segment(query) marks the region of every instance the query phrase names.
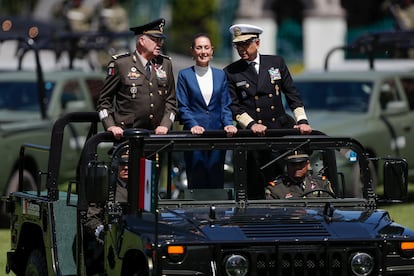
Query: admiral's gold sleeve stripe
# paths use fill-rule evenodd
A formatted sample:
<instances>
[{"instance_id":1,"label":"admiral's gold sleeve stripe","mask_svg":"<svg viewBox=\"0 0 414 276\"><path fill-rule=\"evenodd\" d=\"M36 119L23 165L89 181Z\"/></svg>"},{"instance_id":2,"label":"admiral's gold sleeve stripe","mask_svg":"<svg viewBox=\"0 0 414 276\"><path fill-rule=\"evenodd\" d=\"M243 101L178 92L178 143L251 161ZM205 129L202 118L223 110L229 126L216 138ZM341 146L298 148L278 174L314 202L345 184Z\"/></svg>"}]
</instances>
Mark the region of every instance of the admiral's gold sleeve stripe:
<instances>
[{"instance_id":1,"label":"admiral's gold sleeve stripe","mask_svg":"<svg viewBox=\"0 0 414 276\"><path fill-rule=\"evenodd\" d=\"M293 111L295 118L296 122L300 121L301 120L307 120L307 117L305 112L304 107L298 107L293 110Z\"/></svg>"},{"instance_id":2,"label":"admiral's gold sleeve stripe","mask_svg":"<svg viewBox=\"0 0 414 276\"><path fill-rule=\"evenodd\" d=\"M237 123L238 122L241 126L242 128L246 128L250 123L254 121L246 112L245 112L241 114L236 116Z\"/></svg>"}]
</instances>

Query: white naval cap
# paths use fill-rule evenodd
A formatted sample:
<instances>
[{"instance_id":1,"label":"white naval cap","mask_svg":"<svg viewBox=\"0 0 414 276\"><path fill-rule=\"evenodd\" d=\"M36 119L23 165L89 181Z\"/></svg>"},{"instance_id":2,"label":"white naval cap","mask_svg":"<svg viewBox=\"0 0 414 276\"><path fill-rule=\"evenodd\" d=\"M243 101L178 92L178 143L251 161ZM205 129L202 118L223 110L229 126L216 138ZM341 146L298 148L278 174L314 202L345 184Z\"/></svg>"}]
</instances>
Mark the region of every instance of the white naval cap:
<instances>
[{"instance_id":1,"label":"white naval cap","mask_svg":"<svg viewBox=\"0 0 414 276\"><path fill-rule=\"evenodd\" d=\"M263 29L259 27L253 25L247 24L234 24L236 25L232 25L229 29L230 32L233 36L233 41L231 42L235 43L245 41L250 39L259 37L259 36L263 31Z\"/></svg>"}]
</instances>

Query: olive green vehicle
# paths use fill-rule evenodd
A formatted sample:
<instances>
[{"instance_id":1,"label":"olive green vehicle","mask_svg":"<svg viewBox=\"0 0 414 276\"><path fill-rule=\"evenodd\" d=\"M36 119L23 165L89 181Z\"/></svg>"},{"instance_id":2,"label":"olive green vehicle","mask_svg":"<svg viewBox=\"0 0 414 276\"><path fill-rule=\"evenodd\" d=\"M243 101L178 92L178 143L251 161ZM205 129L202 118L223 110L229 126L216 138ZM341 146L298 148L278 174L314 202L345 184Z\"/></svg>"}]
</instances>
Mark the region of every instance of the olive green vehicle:
<instances>
[{"instance_id":1,"label":"olive green vehicle","mask_svg":"<svg viewBox=\"0 0 414 276\"><path fill-rule=\"evenodd\" d=\"M97 94L103 83L103 75L99 73L87 73L79 71L61 71L44 73L44 96L40 97L36 72L17 71L19 72L0 72L0 154L1 158L0 175L0 191L2 196L18 190L18 173L19 153L23 150L25 154L23 160L24 167L23 176L23 187L35 189L40 177L37 172L46 168L47 162L46 155L40 153L36 150L23 147L27 144L35 144L49 147L51 130L56 119L69 112L78 111L93 111L95 108L93 96ZM65 130L68 134L63 145L65 154L62 163L62 180L74 176L76 167L73 162L78 159L87 131L85 127L80 126L76 127L70 126ZM45 104L42 112L41 103Z\"/></svg>"},{"instance_id":2,"label":"olive green vehicle","mask_svg":"<svg viewBox=\"0 0 414 276\"><path fill-rule=\"evenodd\" d=\"M30 144L41 145L44 149L48 149L51 142L50 136L53 125L56 120L69 112L84 111L94 111L96 99L103 84L104 74L96 72L86 72L79 70L52 70L43 71L39 52L41 47L52 45L38 40L29 34L39 34L42 39L50 39L50 35L45 35L45 26L32 25L31 21L19 21L7 19L2 22L3 29L0 33L0 41L17 43L17 57L20 51L18 47L24 47L24 53L29 52L34 53L34 60L35 70L27 70L22 68L20 59L17 70L3 64L0 73L0 157L0 198L18 190L27 188L36 189L42 176L37 173L47 168L47 157L39 153L38 149L29 148ZM61 181L74 176L76 168L73 160L77 160L84 142L87 131L86 127L69 125L65 131L67 132L63 146L65 154L62 163ZM7 226L9 219L2 217L5 215L4 204L0 200L0 226ZM21 164L25 167L22 173L22 186L19 187L18 167L20 156L22 156ZM13 50L4 46L2 50ZM20 30L18 22L23 25Z\"/></svg>"},{"instance_id":3,"label":"olive green vehicle","mask_svg":"<svg viewBox=\"0 0 414 276\"><path fill-rule=\"evenodd\" d=\"M398 157L406 159L409 165L408 172L410 179L414 179L414 68L404 70L399 62L394 60L378 60L377 55L383 52L394 53L397 49L402 55L401 47L412 47L413 32L391 32L389 33L377 33L364 35L349 45L333 49L327 56L324 71L305 72L294 77L296 86L302 97L312 127L332 136L346 136L355 138L362 143L371 157L386 156ZM328 67L328 59L335 50L346 50L347 52L368 53L369 57L364 64L367 69L339 69L334 66ZM382 173L373 161L371 168L375 177L374 181L380 183ZM386 67L386 64L395 64L394 68Z\"/></svg>"}]
</instances>

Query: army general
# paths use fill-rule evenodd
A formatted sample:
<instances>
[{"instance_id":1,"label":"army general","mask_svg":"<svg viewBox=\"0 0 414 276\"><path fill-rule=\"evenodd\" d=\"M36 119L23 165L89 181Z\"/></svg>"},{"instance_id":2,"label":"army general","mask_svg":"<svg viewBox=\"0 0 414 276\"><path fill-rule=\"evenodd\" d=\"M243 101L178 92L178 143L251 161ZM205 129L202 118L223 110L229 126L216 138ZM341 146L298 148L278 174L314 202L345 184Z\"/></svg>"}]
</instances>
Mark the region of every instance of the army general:
<instances>
[{"instance_id":1,"label":"army general","mask_svg":"<svg viewBox=\"0 0 414 276\"><path fill-rule=\"evenodd\" d=\"M98 103L97 110L105 129L112 132L117 139L122 138L124 128L138 128L154 130L155 134L166 134L174 122L176 111L176 104L175 85L171 59L161 54L161 48L166 37L163 32L165 20L161 18L139 27L130 28L136 36L136 50L132 54L127 53L114 56L107 69L107 75Z\"/></svg>"}]
</instances>

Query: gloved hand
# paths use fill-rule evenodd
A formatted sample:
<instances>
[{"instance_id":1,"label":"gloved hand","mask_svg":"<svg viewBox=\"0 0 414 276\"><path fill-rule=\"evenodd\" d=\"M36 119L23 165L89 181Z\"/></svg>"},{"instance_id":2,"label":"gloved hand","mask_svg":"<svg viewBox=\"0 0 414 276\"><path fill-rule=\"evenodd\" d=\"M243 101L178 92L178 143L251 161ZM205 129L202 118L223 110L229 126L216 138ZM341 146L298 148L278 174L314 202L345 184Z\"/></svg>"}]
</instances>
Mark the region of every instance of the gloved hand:
<instances>
[{"instance_id":1,"label":"gloved hand","mask_svg":"<svg viewBox=\"0 0 414 276\"><path fill-rule=\"evenodd\" d=\"M103 245L104 243L104 232L103 234L104 227L103 225L99 225L95 230L95 235L96 239L98 242L99 243Z\"/></svg>"}]
</instances>

